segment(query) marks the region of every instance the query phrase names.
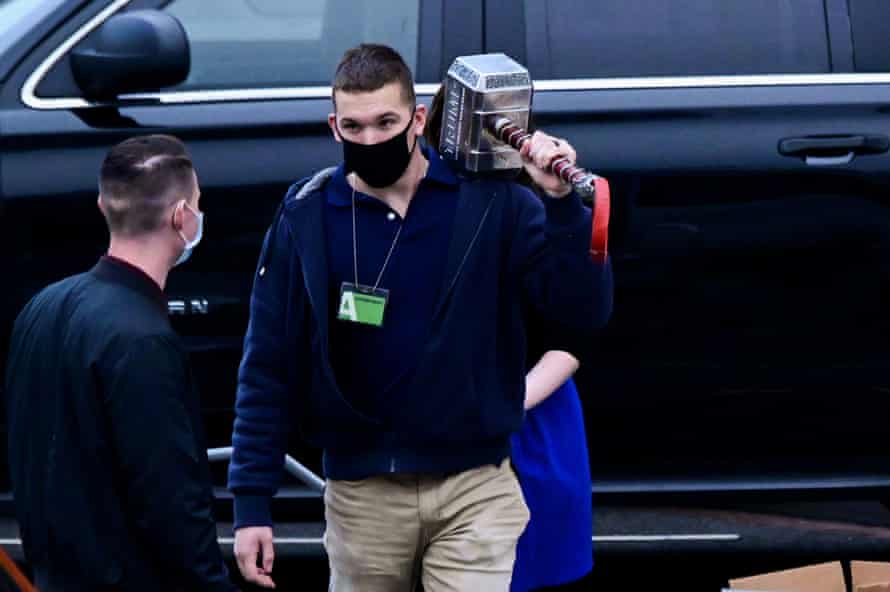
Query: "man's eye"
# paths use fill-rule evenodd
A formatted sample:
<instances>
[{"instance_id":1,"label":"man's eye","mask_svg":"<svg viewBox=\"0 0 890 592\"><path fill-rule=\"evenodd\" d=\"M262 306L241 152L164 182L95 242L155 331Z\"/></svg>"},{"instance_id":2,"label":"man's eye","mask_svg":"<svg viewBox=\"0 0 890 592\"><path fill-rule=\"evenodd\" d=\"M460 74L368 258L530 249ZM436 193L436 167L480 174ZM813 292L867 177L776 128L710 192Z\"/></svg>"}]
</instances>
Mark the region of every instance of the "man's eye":
<instances>
[{"instance_id":1,"label":"man's eye","mask_svg":"<svg viewBox=\"0 0 890 592\"><path fill-rule=\"evenodd\" d=\"M381 122L381 127L386 128L388 128L392 126L395 122L395 120L388 119Z\"/></svg>"},{"instance_id":2,"label":"man's eye","mask_svg":"<svg viewBox=\"0 0 890 592\"><path fill-rule=\"evenodd\" d=\"M347 123L343 125L342 124L342 128L348 131L355 131L358 127L356 124L352 123Z\"/></svg>"}]
</instances>

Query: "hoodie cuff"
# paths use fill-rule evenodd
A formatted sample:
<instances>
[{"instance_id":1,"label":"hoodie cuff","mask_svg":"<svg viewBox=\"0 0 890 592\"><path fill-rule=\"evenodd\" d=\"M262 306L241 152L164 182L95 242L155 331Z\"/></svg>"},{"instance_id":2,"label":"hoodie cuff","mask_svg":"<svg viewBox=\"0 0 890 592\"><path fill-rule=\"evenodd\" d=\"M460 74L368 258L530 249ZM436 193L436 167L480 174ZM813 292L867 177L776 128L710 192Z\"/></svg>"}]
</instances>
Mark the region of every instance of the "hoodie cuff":
<instances>
[{"instance_id":1,"label":"hoodie cuff","mask_svg":"<svg viewBox=\"0 0 890 592\"><path fill-rule=\"evenodd\" d=\"M547 223L552 226L563 228L576 226L585 220L586 209L581 200L580 196L573 190L570 194L561 198L554 198L544 194L542 198L546 211Z\"/></svg>"},{"instance_id":2,"label":"hoodie cuff","mask_svg":"<svg viewBox=\"0 0 890 592\"><path fill-rule=\"evenodd\" d=\"M236 495L234 499L234 530L241 528L253 526L273 526L271 515L271 497L260 495Z\"/></svg>"}]
</instances>

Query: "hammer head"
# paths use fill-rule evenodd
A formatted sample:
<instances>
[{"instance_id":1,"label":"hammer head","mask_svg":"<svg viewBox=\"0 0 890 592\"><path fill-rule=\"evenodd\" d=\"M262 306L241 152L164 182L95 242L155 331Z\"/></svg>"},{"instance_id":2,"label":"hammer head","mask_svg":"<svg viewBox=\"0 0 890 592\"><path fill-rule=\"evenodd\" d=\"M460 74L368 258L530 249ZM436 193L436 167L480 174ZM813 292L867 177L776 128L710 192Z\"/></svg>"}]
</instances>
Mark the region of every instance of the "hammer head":
<instances>
[{"instance_id":1,"label":"hammer head","mask_svg":"<svg viewBox=\"0 0 890 592\"><path fill-rule=\"evenodd\" d=\"M532 98L532 85L528 70L502 52L458 57L449 68L445 83L443 114L439 151L443 158L457 163L463 169L475 172L516 169L521 168L522 162L516 150L496 139L488 129L489 122L499 116L507 117L520 127L527 128Z\"/></svg>"}]
</instances>

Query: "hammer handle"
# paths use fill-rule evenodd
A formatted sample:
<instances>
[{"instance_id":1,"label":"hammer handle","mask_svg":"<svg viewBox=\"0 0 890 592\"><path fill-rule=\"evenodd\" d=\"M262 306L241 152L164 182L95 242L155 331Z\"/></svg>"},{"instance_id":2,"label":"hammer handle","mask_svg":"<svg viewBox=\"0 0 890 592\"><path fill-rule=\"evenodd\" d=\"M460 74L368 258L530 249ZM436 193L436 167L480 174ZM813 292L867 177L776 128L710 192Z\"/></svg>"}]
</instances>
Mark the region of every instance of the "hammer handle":
<instances>
[{"instance_id":1,"label":"hammer handle","mask_svg":"<svg viewBox=\"0 0 890 592\"><path fill-rule=\"evenodd\" d=\"M597 176L573 163L566 158L560 158L553 161L550 166L551 171L568 183L574 186L575 190L584 198L592 198L595 192L594 180ZM492 124L492 131L498 139L519 151L525 143L531 139L532 135L522 128L516 125L509 119L505 117L497 117Z\"/></svg>"},{"instance_id":2,"label":"hammer handle","mask_svg":"<svg viewBox=\"0 0 890 592\"><path fill-rule=\"evenodd\" d=\"M579 167L564 157L557 159L550 164L550 170L572 186L582 198L592 201L593 224L590 249L590 258L599 263L604 263L607 257L608 227L610 212L610 188L607 180ZM490 131L502 142L518 150L533 137L527 131L513 123L508 117L496 117L491 120Z\"/></svg>"}]
</instances>

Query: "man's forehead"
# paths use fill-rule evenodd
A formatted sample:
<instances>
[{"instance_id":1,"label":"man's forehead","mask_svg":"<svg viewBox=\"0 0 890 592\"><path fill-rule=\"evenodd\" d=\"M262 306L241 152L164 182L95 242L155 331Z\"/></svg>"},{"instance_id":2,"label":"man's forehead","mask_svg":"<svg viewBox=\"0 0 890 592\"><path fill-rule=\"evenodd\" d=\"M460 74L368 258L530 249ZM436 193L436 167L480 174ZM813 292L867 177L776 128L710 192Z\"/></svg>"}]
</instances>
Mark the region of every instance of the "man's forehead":
<instances>
[{"instance_id":1,"label":"man's forehead","mask_svg":"<svg viewBox=\"0 0 890 592\"><path fill-rule=\"evenodd\" d=\"M367 92L347 92L339 90L335 91L336 109L339 118L369 118L378 117L388 113L394 113L404 115L409 114L412 107L405 102L400 85L392 83L373 91Z\"/></svg>"}]
</instances>

